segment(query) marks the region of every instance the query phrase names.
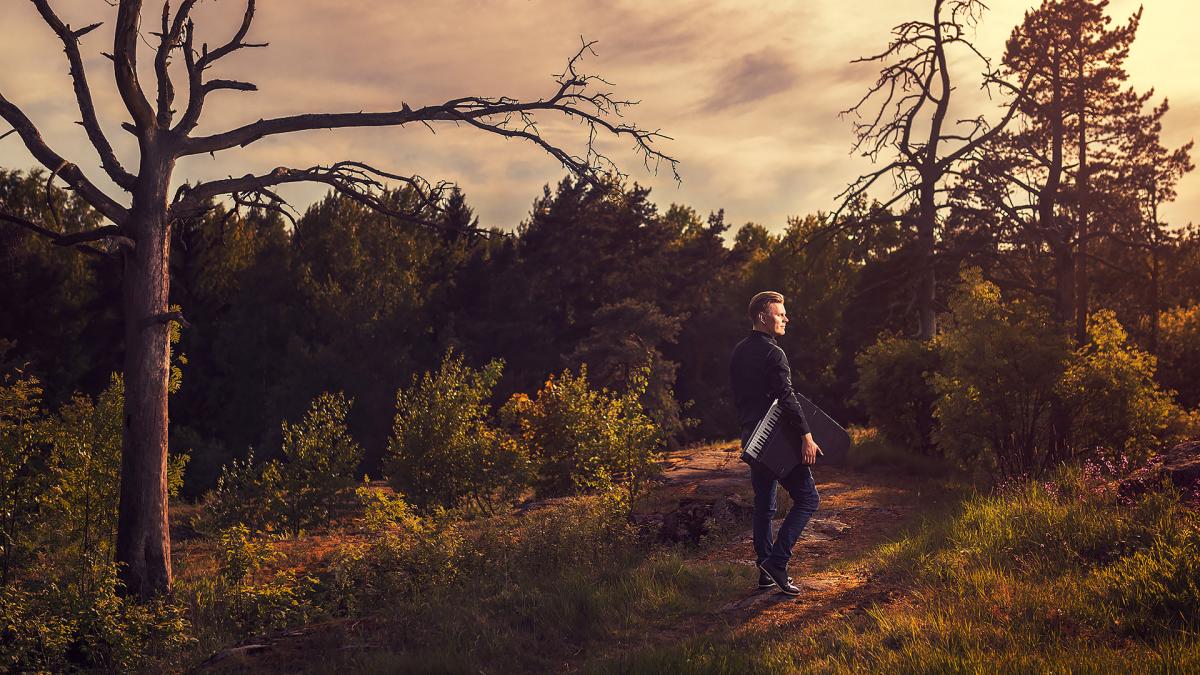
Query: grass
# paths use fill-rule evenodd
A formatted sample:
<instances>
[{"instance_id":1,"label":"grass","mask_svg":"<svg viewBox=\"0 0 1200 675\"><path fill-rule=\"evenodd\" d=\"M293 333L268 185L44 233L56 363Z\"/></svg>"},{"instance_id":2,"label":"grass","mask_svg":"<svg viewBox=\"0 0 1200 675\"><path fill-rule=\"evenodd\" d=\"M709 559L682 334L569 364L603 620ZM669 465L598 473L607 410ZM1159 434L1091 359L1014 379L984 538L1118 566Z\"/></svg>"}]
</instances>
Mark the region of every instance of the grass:
<instances>
[{"instance_id":1,"label":"grass","mask_svg":"<svg viewBox=\"0 0 1200 675\"><path fill-rule=\"evenodd\" d=\"M1024 481L965 501L959 509L874 550L867 560L874 574L905 593L899 601L877 603L863 611L800 627L727 632L629 654L593 667L593 672L766 673L789 672L1127 672L1197 672L1200 668L1200 517L1168 487L1129 504L1119 499L1108 483L1078 470L1065 470L1051 482Z\"/></svg>"},{"instance_id":2,"label":"grass","mask_svg":"<svg viewBox=\"0 0 1200 675\"><path fill-rule=\"evenodd\" d=\"M744 566L700 560L745 530L717 528L699 550L661 545L626 521L621 503L602 496L563 499L520 513L466 520L450 515L419 517L393 497L380 496L333 531L292 541L199 538L178 546L176 602L186 609L194 645L176 659L156 663L155 670L191 670L214 651L248 638L276 642L267 656L230 657L204 669L222 672L363 672L496 673L562 671L647 673L914 672L1198 672L1200 662L1200 513L1169 486L1126 502L1096 470L1070 469L1046 481L1020 480L984 494L942 490L949 474L920 478L924 458L903 469L904 482L927 486L920 521L889 542L813 561L813 571L869 569L871 582L860 589L863 605L818 606L806 619L777 611L769 622L737 619L727 626L716 610L747 592ZM873 470L900 471L888 458L893 450L878 445ZM238 560L245 575L229 575L230 560ZM284 628L301 629L293 638L277 636ZM937 495L958 495L946 506Z\"/></svg>"},{"instance_id":3,"label":"grass","mask_svg":"<svg viewBox=\"0 0 1200 675\"><path fill-rule=\"evenodd\" d=\"M324 625L330 630L307 633L291 653L275 649L269 668L291 672L453 672L498 673L561 670L565 664L609 656L621 645L645 646L648 636L662 635L719 600L743 573L730 564L690 562L684 549L662 547L645 540L603 496L567 499L520 516L510 515L467 523L458 521L407 523L425 529L370 533L361 541L349 541L315 573L319 581L312 605L332 617L331 608L351 608ZM213 669L226 672L258 671L264 663L230 659ZM196 615L198 630L218 622L215 617ZM439 564L439 556L445 556L451 564ZM338 575L352 579L340 585Z\"/></svg>"},{"instance_id":4,"label":"grass","mask_svg":"<svg viewBox=\"0 0 1200 675\"><path fill-rule=\"evenodd\" d=\"M848 430L853 442L853 451L847 456L847 467L855 470L872 472L884 472L924 479L938 479L942 480L961 478L958 471L950 461L941 458L919 454L896 445L884 437L877 429L851 426Z\"/></svg>"}]
</instances>

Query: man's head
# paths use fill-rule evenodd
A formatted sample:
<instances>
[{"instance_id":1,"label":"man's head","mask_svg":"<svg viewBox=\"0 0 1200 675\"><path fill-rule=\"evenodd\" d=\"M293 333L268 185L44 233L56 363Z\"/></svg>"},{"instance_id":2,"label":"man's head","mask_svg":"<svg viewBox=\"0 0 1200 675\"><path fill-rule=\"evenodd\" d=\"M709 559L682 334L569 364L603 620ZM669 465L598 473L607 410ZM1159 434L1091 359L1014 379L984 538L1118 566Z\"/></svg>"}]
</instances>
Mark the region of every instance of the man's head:
<instances>
[{"instance_id":1,"label":"man's head","mask_svg":"<svg viewBox=\"0 0 1200 675\"><path fill-rule=\"evenodd\" d=\"M752 324L752 328L776 337L784 335L788 320L784 305L784 297L780 293L772 291L764 291L757 294L751 299L749 307L749 317Z\"/></svg>"}]
</instances>

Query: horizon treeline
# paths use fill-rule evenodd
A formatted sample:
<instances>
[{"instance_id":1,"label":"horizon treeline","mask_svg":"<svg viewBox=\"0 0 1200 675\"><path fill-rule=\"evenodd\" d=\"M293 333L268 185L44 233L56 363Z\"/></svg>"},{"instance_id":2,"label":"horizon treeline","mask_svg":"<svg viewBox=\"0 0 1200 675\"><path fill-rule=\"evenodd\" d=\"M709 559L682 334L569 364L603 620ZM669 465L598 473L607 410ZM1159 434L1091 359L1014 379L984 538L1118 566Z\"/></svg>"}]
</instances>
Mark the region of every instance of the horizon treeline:
<instances>
[{"instance_id":1,"label":"horizon treeline","mask_svg":"<svg viewBox=\"0 0 1200 675\"><path fill-rule=\"evenodd\" d=\"M633 370L650 366L644 405L672 443L733 437L736 425L728 387L727 355L748 329L744 306L754 291L769 288L785 293L792 322L782 342L794 366L796 387L847 424L868 422L855 396L858 373L855 358L885 333L913 335L914 252L901 224L830 228L822 215L790 219L782 233L749 222L733 232L720 211L705 218L685 205L659 209L642 186L603 190L566 178L535 201L529 216L512 234L481 230L464 194L455 192L437 217L446 228L430 229L394 223L346 198L330 194L290 224L275 213L214 211L210 216L181 224L173 241L172 300L190 321L174 350L183 385L171 400L172 452L190 452L185 494L197 495L213 485L222 465L254 448L258 458L269 458L279 446L280 420L297 418L322 391L342 392L354 401L348 424L365 449L364 470L375 473L392 425L397 391L437 366L450 348L477 366L503 358L505 374L495 390L495 406L516 392L535 392L548 376L586 363L595 384L620 391ZM69 254L22 230L4 229L0 281L6 290L0 321L4 368L39 377L53 406L77 391L96 395L119 369L121 321L114 301L120 270L112 260ZM1200 299L1200 236L1189 228L1157 249L1164 307L1193 305ZM1097 284L1098 291L1140 345L1149 346L1152 336L1142 285L1126 278L1122 284ZM0 197L44 209L42 174L0 172ZM63 192L59 214L67 231L91 214ZM947 270L978 259L971 248L942 261ZM1194 393L1184 389L1180 402L1195 406ZM400 190L393 199L413 198Z\"/></svg>"}]
</instances>

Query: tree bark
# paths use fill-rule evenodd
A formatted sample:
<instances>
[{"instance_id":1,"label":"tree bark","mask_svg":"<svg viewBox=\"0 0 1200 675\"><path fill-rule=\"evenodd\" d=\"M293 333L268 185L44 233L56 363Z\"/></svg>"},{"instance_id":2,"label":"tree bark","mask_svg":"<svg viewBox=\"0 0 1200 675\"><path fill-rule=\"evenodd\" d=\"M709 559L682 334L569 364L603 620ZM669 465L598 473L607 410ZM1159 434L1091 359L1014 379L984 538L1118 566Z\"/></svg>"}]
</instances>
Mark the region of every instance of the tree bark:
<instances>
[{"instance_id":1,"label":"tree bark","mask_svg":"<svg viewBox=\"0 0 1200 675\"><path fill-rule=\"evenodd\" d=\"M167 215L167 190L175 160L151 141L143 150L138 190L135 194L129 226L137 245L125 254L122 287L125 329L125 352L124 367L125 389L121 481L116 554L120 578L128 595L144 598L169 591L172 583L166 478L167 456L169 357L168 325L164 317L168 310L170 225Z\"/></svg>"}]
</instances>

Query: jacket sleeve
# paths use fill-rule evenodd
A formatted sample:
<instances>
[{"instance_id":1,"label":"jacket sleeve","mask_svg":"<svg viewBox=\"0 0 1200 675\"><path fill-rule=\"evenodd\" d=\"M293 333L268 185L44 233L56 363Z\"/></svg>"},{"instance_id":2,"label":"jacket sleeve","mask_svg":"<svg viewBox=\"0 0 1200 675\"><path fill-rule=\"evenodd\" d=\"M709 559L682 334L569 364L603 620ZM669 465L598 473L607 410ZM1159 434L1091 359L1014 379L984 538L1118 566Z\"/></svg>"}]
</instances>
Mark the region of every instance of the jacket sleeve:
<instances>
[{"instance_id":1,"label":"jacket sleeve","mask_svg":"<svg viewBox=\"0 0 1200 675\"><path fill-rule=\"evenodd\" d=\"M811 433L808 422L792 387L790 366L783 350L777 346L768 354L768 383L771 397L778 399L787 417L791 419L794 427L803 434Z\"/></svg>"}]
</instances>

